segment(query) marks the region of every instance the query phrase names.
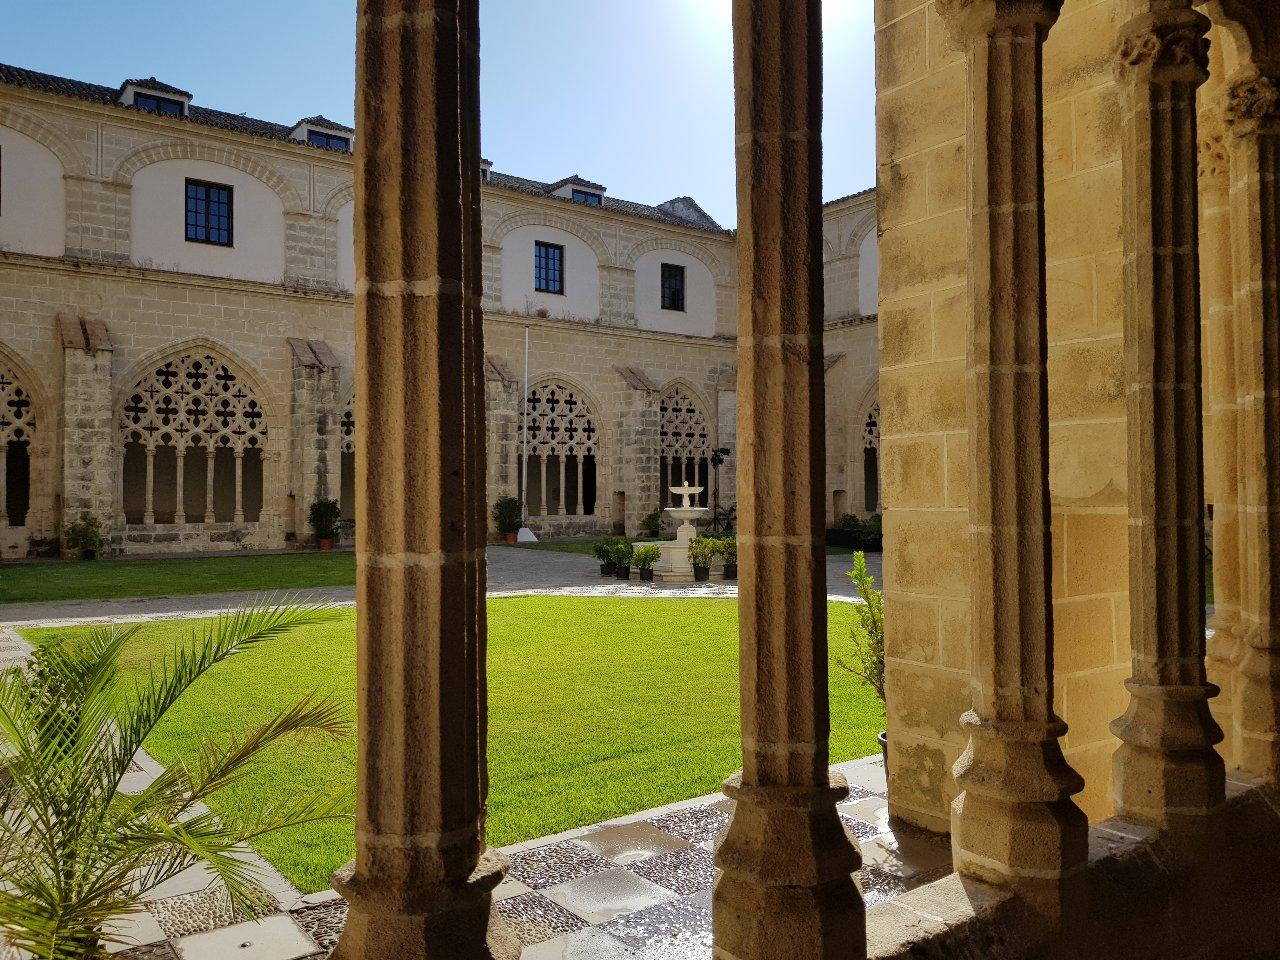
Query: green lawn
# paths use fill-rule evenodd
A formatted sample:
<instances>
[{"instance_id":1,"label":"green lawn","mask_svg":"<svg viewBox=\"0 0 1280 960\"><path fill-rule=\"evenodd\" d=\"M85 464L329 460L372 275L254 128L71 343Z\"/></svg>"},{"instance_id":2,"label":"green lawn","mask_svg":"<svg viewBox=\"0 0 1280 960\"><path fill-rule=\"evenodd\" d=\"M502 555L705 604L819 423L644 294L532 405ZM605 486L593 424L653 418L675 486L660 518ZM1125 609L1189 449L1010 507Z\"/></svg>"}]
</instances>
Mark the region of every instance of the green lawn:
<instances>
[{"instance_id":1,"label":"green lawn","mask_svg":"<svg viewBox=\"0 0 1280 960\"><path fill-rule=\"evenodd\" d=\"M715 791L739 765L736 606L733 600L521 597L489 600L490 842L500 846ZM148 749L162 764L193 755L204 736L257 723L311 690L334 694L354 709L354 613L334 623L307 628L234 658L203 679L148 743ZM301 791L320 791L353 781L356 743L307 740L274 753L250 780L223 793L212 806L223 811L263 805ZM327 887L330 873L353 854L353 827L349 821L300 828L262 841L258 849L305 892ZM834 666L831 671L832 759L847 759L876 752L875 734L883 727L883 709L869 687ZM147 625L127 653L131 666L155 660L192 629L190 622ZM832 646L845 648L854 610L848 603L830 606ZM28 631L34 641L76 631Z\"/></svg>"},{"instance_id":2,"label":"green lawn","mask_svg":"<svg viewBox=\"0 0 1280 960\"><path fill-rule=\"evenodd\" d=\"M355 584L355 562L353 552L299 552L269 555L231 555L222 557L136 560L106 559L90 562L56 562L0 564L0 603L143 597L239 591L288 591Z\"/></svg>"}]
</instances>

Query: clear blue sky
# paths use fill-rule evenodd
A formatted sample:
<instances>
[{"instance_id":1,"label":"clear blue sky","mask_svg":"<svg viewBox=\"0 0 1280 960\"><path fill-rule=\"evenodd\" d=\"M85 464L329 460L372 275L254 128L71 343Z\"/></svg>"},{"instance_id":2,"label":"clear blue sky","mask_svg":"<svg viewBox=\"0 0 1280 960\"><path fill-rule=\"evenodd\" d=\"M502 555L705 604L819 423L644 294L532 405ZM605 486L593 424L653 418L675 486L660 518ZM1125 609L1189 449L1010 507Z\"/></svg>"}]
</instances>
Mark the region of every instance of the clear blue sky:
<instances>
[{"instance_id":1,"label":"clear blue sky","mask_svg":"<svg viewBox=\"0 0 1280 960\"><path fill-rule=\"evenodd\" d=\"M726 226L735 223L730 0L482 0L483 151L498 170L549 181L574 173L605 184L611 195L653 204L687 193ZM288 123L317 112L348 124L352 122L354 0L129 0L124 4L87 0L0 0L0 61L114 86L127 77L152 75L193 92L198 104ZM874 96L871 0L825 0L825 197L831 199L874 184Z\"/></svg>"}]
</instances>

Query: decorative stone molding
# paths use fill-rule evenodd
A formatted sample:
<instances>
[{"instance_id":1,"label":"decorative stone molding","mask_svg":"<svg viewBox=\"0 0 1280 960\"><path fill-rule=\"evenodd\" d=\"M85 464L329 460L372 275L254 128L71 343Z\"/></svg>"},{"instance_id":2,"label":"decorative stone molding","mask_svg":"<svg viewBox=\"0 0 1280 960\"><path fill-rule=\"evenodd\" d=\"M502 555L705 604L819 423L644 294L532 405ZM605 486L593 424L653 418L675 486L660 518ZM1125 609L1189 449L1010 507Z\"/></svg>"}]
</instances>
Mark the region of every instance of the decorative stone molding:
<instances>
[{"instance_id":1,"label":"decorative stone molding","mask_svg":"<svg viewBox=\"0 0 1280 960\"><path fill-rule=\"evenodd\" d=\"M627 269L634 270L641 257L648 253L665 249L679 251L700 261L708 268L711 273L715 284L732 283L732 276L721 259L705 246L677 238L657 237L635 244L623 259L621 266Z\"/></svg>"},{"instance_id":2,"label":"decorative stone molding","mask_svg":"<svg viewBox=\"0 0 1280 960\"><path fill-rule=\"evenodd\" d=\"M1208 77L1209 61L1209 41L1206 35L1207 19L1188 8L1182 11L1169 11L1144 16L1132 22L1127 33L1118 41L1117 52L1118 67L1121 71L1134 70L1151 75L1159 82L1191 78L1202 82Z\"/></svg>"},{"instance_id":3,"label":"decorative stone molding","mask_svg":"<svg viewBox=\"0 0 1280 960\"><path fill-rule=\"evenodd\" d=\"M355 190L354 182L352 181L340 185L332 190L321 202L318 209L319 215L327 219L336 219L341 208L354 200Z\"/></svg>"},{"instance_id":4,"label":"decorative stone molding","mask_svg":"<svg viewBox=\"0 0 1280 960\"><path fill-rule=\"evenodd\" d=\"M500 248L506 236L513 231L523 226L538 225L558 229L576 236L589 246L595 254L600 267L608 266L612 260L607 246L597 232L582 221L559 214L545 211L536 211L527 213L513 214L501 220L494 226L484 243Z\"/></svg>"},{"instance_id":5,"label":"decorative stone molding","mask_svg":"<svg viewBox=\"0 0 1280 960\"><path fill-rule=\"evenodd\" d=\"M175 139L145 145L134 150L119 161L109 178L117 183L130 184L137 171L150 164L172 159L184 159L201 160L235 168L257 179L273 190L280 198L285 214L304 212L305 207L296 189L277 171L256 157L231 148L192 141Z\"/></svg>"},{"instance_id":6,"label":"decorative stone molding","mask_svg":"<svg viewBox=\"0 0 1280 960\"><path fill-rule=\"evenodd\" d=\"M986 37L994 30L1023 26L1046 32L1058 19L1065 0L937 0L935 7L943 18L953 43L962 48L972 41Z\"/></svg>"},{"instance_id":7,"label":"decorative stone molding","mask_svg":"<svg viewBox=\"0 0 1280 960\"><path fill-rule=\"evenodd\" d=\"M1203 131L1198 146L1198 165L1202 188L1212 185L1221 185L1225 188L1225 181L1230 171L1230 159L1225 132L1221 130L1213 131Z\"/></svg>"},{"instance_id":8,"label":"decorative stone molding","mask_svg":"<svg viewBox=\"0 0 1280 960\"><path fill-rule=\"evenodd\" d=\"M78 150L58 132L37 117L25 111L6 104L0 104L0 125L17 131L46 147L57 157L63 168L63 175L70 178L91 176L90 160Z\"/></svg>"},{"instance_id":9,"label":"decorative stone molding","mask_svg":"<svg viewBox=\"0 0 1280 960\"><path fill-rule=\"evenodd\" d=\"M1252 73L1229 83L1224 111L1224 120L1229 130L1239 136L1275 126L1280 119L1280 87L1275 78L1261 73Z\"/></svg>"}]
</instances>

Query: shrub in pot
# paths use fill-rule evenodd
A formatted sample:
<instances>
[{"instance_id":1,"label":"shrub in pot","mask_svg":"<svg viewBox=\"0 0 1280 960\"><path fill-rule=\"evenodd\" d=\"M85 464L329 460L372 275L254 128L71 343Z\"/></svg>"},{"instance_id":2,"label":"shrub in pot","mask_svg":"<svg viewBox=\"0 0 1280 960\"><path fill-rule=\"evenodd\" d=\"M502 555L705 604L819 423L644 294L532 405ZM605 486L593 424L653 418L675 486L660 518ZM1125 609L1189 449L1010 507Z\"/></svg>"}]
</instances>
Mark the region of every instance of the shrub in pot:
<instances>
[{"instance_id":1,"label":"shrub in pot","mask_svg":"<svg viewBox=\"0 0 1280 960\"><path fill-rule=\"evenodd\" d=\"M630 580L630 567L634 552L633 546L629 541L620 540L615 542L613 549L613 556L616 577L620 580Z\"/></svg>"},{"instance_id":2,"label":"shrub in pot","mask_svg":"<svg viewBox=\"0 0 1280 960\"><path fill-rule=\"evenodd\" d=\"M863 603L855 606L857 622L850 636L852 651L850 659L836 658L836 664L868 683L884 704L885 698L885 642L882 592L876 589L874 577L868 572L865 554L859 551L854 553L854 568L846 574L854 584ZM888 761L888 733L882 731L878 736L886 766Z\"/></svg>"},{"instance_id":3,"label":"shrub in pot","mask_svg":"<svg viewBox=\"0 0 1280 960\"><path fill-rule=\"evenodd\" d=\"M723 561L723 575L726 580L737 579L737 557L736 536L730 535L719 539L717 551Z\"/></svg>"},{"instance_id":4,"label":"shrub in pot","mask_svg":"<svg viewBox=\"0 0 1280 960\"><path fill-rule=\"evenodd\" d=\"M509 496L500 498L493 504L491 515L498 533L509 543L515 543L520 529L523 523L523 509L519 498Z\"/></svg>"},{"instance_id":5,"label":"shrub in pot","mask_svg":"<svg viewBox=\"0 0 1280 960\"><path fill-rule=\"evenodd\" d=\"M593 554L600 563L600 576L611 576L615 574L616 570L614 555L615 538L605 538L594 542L592 550Z\"/></svg>"},{"instance_id":6,"label":"shrub in pot","mask_svg":"<svg viewBox=\"0 0 1280 960\"><path fill-rule=\"evenodd\" d=\"M335 498L314 500L309 510L308 521L315 531L317 547L322 550L331 550L339 535L341 520L341 509L339 503Z\"/></svg>"},{"instance_id":7,"label":"shrub in pot","mask_svg":"<svg viewBox=\"0 0 1280 960\"><path fill-rule=\"evenodd\" d=\"M690 542L688 553L689 562L693 568L695 582L706 582L709 578L710 568L716 554L716 542L714 538L703 536L696 536Z\"/></svg>"},{"instance_id":8,"label":"shrub in pot","mask_svg":"<svg viewBox=\"0 0 1280 960\"><path fill-rule=\"evenodd\" d=\"M634 565L638 568L641 581L652 582L654 574L653 567L661 556L661 548L655 544L650 544L635 549L632 559Z\"/></svg>"},{"instance_id":9,"label":"shrub in pot","mask_svg":"<svg viewBox=\"0 0 1280 960\"><path fill-rule=\"evenodd\" d=\"M662 514L661 510L656 509L644 517L641 522L641 527L649 536L658 537L661 535L662 527Z\"/></svg>"},{"instance_id":10,"label":"shrub in pot","mask_svg":"<svg viewBox=\"0 0 1280 960\"><path fill-rule=\"evenodd\" d=\"M93 514L85 513L80 519L67 526L63 533L63 539L66 549L73 552L79 551L83 560L95 560L99 551L106 545L106 539L103 535L100 521Z\"/></svg>"}]
</instances>

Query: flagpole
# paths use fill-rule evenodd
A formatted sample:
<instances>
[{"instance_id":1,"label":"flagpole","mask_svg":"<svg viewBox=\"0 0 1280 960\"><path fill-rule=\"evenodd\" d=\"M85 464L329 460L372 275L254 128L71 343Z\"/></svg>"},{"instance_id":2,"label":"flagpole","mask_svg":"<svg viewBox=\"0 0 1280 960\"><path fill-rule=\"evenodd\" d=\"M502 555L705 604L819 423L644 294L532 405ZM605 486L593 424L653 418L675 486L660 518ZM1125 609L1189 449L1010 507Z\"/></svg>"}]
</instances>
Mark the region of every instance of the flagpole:
<instances>
[{"instance_id":1,"label":"flagpole","mask_svg":"<svg viewBox=\"0 0 1280 960\"><path fill-rule=\"evenodd\" d=\"M529 478L528 477L528 450L527 411L529 387L529 327L526 323L524 327L524 379L522 399L522 496L521 501L523 526L527 529L527 499Z\"/></svg>"}]
</instances>

